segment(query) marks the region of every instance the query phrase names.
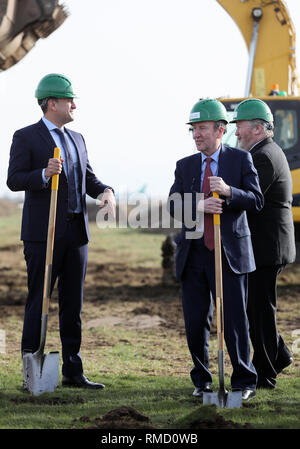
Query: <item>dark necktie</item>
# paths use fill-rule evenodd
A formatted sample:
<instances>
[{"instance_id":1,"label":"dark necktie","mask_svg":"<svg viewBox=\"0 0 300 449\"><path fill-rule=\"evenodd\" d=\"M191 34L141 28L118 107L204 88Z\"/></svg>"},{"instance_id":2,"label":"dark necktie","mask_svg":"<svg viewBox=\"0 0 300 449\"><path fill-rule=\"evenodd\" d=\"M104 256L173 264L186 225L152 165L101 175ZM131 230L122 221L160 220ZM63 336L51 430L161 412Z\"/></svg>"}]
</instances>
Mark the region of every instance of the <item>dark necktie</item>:
<instances>
[{"instance_id":1,"label":"dark necktie","mask_svg":"<svg viewBox=\"0 0 300 449\"><path fill-rule=\"evenodd\" d=\"M206 247L210 250L214 250L214 233L213 218L213 214L205 213L204 216L204 243ZM204 194L204 198L207 198L210 192L210 185L208 177L213 176L211 169L210 164L212 160L211 158L206 158L206 165L202 186L202 191Z\"/></svg>"},{"instance_id":2,"label":"dark necktie","mask_svg":"<svg viewBox=\"0 0 300 449\"><path fill-rule=\"evenodd\" d=\"M64 135L64 132L60 129L57 128L53 130L60 136L62 145L65 151L66 162L67 166L68 178L68 211L73 212L76 210L77 206L76 188L75 179L75 171L74 164L70 148L68 143Z\"/></svg>"}]
</instances>

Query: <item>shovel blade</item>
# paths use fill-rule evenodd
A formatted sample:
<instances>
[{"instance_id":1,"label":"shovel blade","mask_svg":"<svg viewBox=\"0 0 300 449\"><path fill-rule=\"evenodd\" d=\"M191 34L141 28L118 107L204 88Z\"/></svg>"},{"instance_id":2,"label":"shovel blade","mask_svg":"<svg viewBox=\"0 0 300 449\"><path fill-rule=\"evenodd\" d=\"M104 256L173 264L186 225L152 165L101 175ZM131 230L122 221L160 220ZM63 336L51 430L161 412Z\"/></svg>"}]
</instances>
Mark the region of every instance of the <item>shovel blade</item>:
<instances>
[{"instance_id":1,"label":"shovel blade","mask_svg":"<svg viewBox=\"0 0 300 449\"><path fill-rule=\"evenodd\" d=\"M242 405L242 393L241 391L233 392L228 393L230 392L219 391L218 393L205 393L204 391L203 398L203 404L213 404L220 408L240 408Z\"/></svg>"},{"instance_id":2,"label":"shovel blade","mask_svg":"<svg viewBox=\"0 0 300 449\"><path fill-rule=\"evenodd\" d=\"M35 396L37 396L46 392L53 392L58 384L59 378L59 352L52 352L41 357L36 353L26 353L23 357L23 365L24 387Z\"/></svg>"},{"instance_id":3,"label":"shovel blade","mask_svg":"<svg viewBox=\"0 0 300 449\"><path fill-rule=\"evenodd\" d=\"M203 398L203 404L213 404L217 406L222 408L225 407L226 401L226 393L221 393L223 394L217 393L205 393L204 391Z\"/></svg>"},{"instance_id":4,"label":"shovel blade","mask_svg":"<svg viewBox=\"0 0 300 449\"><path fill-rule=\"evenodd\" d=\"M241 408L242 406L242 391L234 391L236 392L232 392L228 393L226 405L227 408Z\"/></svg>"}]
</instances>

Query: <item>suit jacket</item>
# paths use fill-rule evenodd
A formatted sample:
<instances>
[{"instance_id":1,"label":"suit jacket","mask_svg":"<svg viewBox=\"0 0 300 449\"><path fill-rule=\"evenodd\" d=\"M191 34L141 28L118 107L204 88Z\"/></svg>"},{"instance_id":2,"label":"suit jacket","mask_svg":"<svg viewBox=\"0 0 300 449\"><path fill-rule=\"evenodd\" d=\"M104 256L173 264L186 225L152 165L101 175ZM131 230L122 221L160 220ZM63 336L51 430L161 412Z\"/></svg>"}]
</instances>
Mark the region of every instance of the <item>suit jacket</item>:
<instances>
[{"instance_id":1,"label":"suit jacket","mask_svg":"<svg viewBox=\"0 0 300 449\"><path fill-rule=\"evenodd\" d=\"M248 219L252 237L252 241L256 263L257 266L293 263L296 254L295 243L295 239L293 219L291 206L292 202L292 180L290 171L286 157L282 150L271 138L267 138L255 145L250 151L253 161L258 173L261 189L264 196L264 206L262 210L257 213L252 213L248 212Z\"/></svg>"},{"instance_id":2,"label":"suit jacket","mask_svg":"<svg viewBox=\"0 0 300 449\"><path fill-rule=\"evenodd\" d=\"M51 189L51 182L45 187L42 178L42 170L47 167L49 158L52 158L56 144L44 123L41 119L39 122L19 130L14 133L10 154L7 183L8 187L13 191L25 191L21 232L21 240L38 241L47 241L47 235ZM88 216L86 206L86 193L94 199L109 186L102 183L95 175L89 163L85 143L82 135L74 131L64 128L73 141L78 153L80 172L80 192L85 225L86 239L89 240ZM59 180L55 236L56 240L63 235L67 225L68 187L67 178L62 170Z\"/></svg>"},{"instance_id":3,"label":"suit jacket","mask_svg":"<svg viewBox=\"0 0 300 449\"><path fill-rule=\"evenodd\" d=\"M241 150L222 145L219 158L218 175L232 188L232 199L223 203L223 212L221 216L221 239L226 258L232 270L236 273L241 274L254 271L256 267L252 248L251 237L245 210L252 210L259 211L263 206L263 196L260 190L258 176L249 153ZM179 160L176 166L174 183L170 190L169 201L169 210L173 217L175 213L174 203L170 200L172 193L180 194L184 202L184 193L191 193L192 199L193 220L196 216L196 193L200 191L201 167L202 167L201 152ZM177 245L176 254L176 278L180 279L185 266L191 242L186 235L187 228L184 223L181 232L175 239Z\"/></svg>"}]
</instances>

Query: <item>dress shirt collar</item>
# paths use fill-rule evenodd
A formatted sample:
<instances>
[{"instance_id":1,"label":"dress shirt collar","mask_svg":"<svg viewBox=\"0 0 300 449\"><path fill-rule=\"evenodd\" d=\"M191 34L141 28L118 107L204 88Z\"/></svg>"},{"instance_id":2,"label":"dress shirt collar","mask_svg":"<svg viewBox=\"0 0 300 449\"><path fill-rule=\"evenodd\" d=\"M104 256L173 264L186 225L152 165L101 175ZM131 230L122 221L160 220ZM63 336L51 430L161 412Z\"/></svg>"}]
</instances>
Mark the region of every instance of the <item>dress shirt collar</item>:
<instances>
[{"instance_id":1,"label":"dress shirt collar","mask_svg":"<svg viewBox=\"0 0 300 449\"><path fill-rule=\"evenodd\" d=\"M212 155L208 156L204 155L206 154L201 153L202 161L202 165L205 160L206 162L206 158L209 157L215 162L218 164L219 157L220 155L221 146L219 146L219 147Z\"/></svg>"},{"instance_id":2,"label":"dress shirt collar","mask_svg":"<svg viewBox=\"0 0 300 449\"><path fill-rule=\"evenodd\" d=\"M53 131L55 129L60 129L63 133L64 131L64 127L60 128L56 125L50 121L45 117L43 115L42 119L44 123L48 129L49 131Z\"/></svg>"}]
</instances>

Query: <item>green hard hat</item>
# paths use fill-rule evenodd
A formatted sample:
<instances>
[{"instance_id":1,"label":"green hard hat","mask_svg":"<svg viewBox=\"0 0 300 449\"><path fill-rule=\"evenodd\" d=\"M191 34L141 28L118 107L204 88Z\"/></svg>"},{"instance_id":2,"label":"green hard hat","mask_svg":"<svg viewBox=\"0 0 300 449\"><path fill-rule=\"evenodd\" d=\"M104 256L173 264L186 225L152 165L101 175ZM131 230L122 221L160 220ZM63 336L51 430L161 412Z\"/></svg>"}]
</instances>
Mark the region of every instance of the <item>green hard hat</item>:
<instances>
[{"instance_id":1,"label":"green hard hat","mask_svg":"<svg viewBox=\"0 0 300 449\"><path fill-rule=\"evenodd\" d=\"M201 99L194 105L190 113L189 122L186 124L191 124L199 122L208 121L224 121L228 124L228 118L226 109L224 105L219 101L215 99Z\"/></svg>"},{"instance_id":2,"label":"green hard hat","mask_svg":"<svg viewBox=\"0 0 300 449\"><path fill-rule=\"evenodd\" d=\"M273 122L273 116L271 111L269 107L266 103L259 99L251 98L252 99L247 99L241 102L237 107L234 112L233 119L230 123L234 123L241 120L250 120L261 119L267 122Z\"/></svg>"},{"instance_id":3,"label":"green hard hat","mask_svg":"<svg viewBox=\"0 0 300 449\"><path fill-rule=\"evenodd\" d=\"M58 74L52 73L54 74L49 74L43 77L39 83L37 88L35 92L35 97L41 100L45 98L51 97L58 98L75 98L75 94L74 94L70 80L64 75Z\"/></svg>"}]
</instances>

